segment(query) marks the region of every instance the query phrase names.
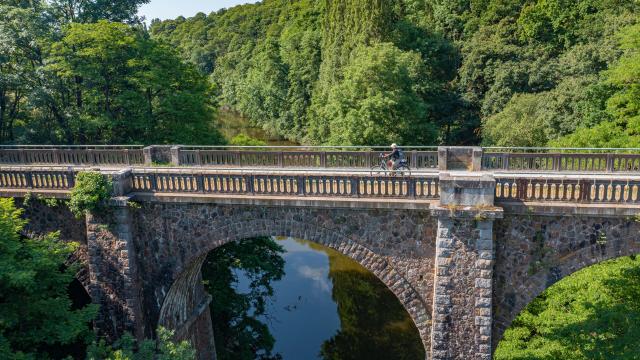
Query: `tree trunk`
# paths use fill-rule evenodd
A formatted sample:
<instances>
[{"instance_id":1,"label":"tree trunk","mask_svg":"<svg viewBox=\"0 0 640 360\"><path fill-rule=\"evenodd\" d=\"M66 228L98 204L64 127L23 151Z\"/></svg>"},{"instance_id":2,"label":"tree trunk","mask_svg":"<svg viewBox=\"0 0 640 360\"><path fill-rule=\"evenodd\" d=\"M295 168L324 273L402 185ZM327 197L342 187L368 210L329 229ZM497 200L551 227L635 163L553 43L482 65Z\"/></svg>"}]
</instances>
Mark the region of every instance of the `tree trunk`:
<instances>
[{"instance_id":1,"label":"tree trunk","mask_svg":"<svg viewBox=\"0 0 640 360\"><path fill-rule=\"evenodd\" d=\"M82 77L78 76L74 76L74 78L76 86L75 93L76 91L76 105L78 109L81 109L83 106L82 91L81 87L82 81Z\"/></svg>"}]
</instances>

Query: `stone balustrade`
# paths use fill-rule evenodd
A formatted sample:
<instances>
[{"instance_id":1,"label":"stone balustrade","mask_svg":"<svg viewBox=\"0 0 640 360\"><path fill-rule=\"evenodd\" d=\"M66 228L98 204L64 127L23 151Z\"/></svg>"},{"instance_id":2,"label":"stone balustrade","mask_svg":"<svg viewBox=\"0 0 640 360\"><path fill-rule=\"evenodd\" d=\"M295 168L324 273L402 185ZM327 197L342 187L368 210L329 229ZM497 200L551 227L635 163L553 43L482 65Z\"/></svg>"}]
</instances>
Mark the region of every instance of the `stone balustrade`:
<instances>
[{"instance_id":1,"label":"stone balustrade","mask_svg":"<svg viewBox=\"0 0 640 360\"><path fill-rule=\"evenodd\" d=\"M0 147L0 164L21 165L92 165L107 166L169 164L180 166L224 167L233 168L322 168L369 169L380 162L379 155L383 150L360 149L343 151L338 148L314 147L221 147L217 148L186 146L155 145L146 147L59 147L55 146L13 147ZM546 149L533 152L511 151L507 148L498 150L476 147L440 147L436 148L407 148L405 154L411 169L423 171L448 170L534 172L640 173L640 153L622 149L605 153L587 149L581 150Z\"/></svg>"},{"instance_id":2,"label":"stone balustrade","mask_svg":"<svg viewBox=\"0 0 640 360\"><path fill-rule=\"evenodd\" d=\"M251 171L202 169L198 167L182 168L154 168L134 167L127 171L112 168L100 170L108 176L125 178L129 183L126 191L138 193L213 194L287 196L388 198L409 199L440 199L440 177L448 174L426 173L409 176L374 175L369 172L334 172L330 173L306 171ZM640 176L628 175L541 175L523 173L519 174L499 174L489 175L496 180L495 197L497 202L558 202L596 204L600 203L617 204L640 204ZM77 172L93 168L33 167L0 167L0 189L36 191L43 190L69 191L74 185Z\"/></svg>"},{"instance_id":3,"label":"stone balustrade","mask_svg":"<svg viewBox=\"0 0 640 360\"><path fill-rule=\"evenodd\" d=\"M594 153L513 153L505 152L503 153L484 153L482 159L482 168L486 170L523 171L554 172L640 172L640 154Z\"/></svg>"},{"instance_id":4,"label":"stone balustrade","mask_svg":"<svg viewBox=\"0 0 640 360\"><path fill-rule=\"evenodd\" d=\"M593 176L589 177L575 176L568 177L556 176L534 177L521 175L516 177L508 177L496 176L496 201L539 201L589 203L603 203L636 204L640 203L640 178L631 176L627 178L623 177Z\"/></svg>"},{"instance_id":5,"label":"stone balustrade","mask_svg":"<svg viewBox=\"0 0 640 360\"><path fill-rule=\"evenodd\" d=\"M126 148L118 147L114 148L92 147L69 148L61 147L47 147L39 148L35 147L21 148L0 148L0 164L23 165L100 165L105 166L114 165L118 166L125 165L138 165L144 163L144 156L142 148Z\"/></svg>"},{"instance_id":6,"label":"stone balustrade","mask_svg":"<svg viewBox=\"0 0 640 360\"><path fill-rule=\"evenodd\" d=\"M438 177L433 175L412 177L388 176L374 176L367 174L336 174L332 175L312 174L253 173L247 174L230 172L222 173L205 173L171 172L134 170L133 175L133 192L195 193L251 195L306 196L403 198L434 199L438 198Z\"/></svg>"}]
</instances>

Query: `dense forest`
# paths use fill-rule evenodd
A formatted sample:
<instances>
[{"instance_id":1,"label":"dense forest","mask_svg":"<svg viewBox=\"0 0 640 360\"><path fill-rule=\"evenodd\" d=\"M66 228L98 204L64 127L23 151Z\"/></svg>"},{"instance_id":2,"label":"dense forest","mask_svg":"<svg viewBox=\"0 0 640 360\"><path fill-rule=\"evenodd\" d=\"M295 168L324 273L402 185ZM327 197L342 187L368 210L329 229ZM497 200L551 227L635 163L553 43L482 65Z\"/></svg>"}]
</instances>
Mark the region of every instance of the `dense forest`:
<instances>
[{"instance_id":1,"label":"dense forest","mask_svg":"<svg viewBox=\"0 0 640 360\"><path fill-rule=\"evenodd\" d=\"M48 143L71 144L157 143L218 144L226 141L216 128L216 113L220 108L241 114L270 133L304 144L384 144L395 142L408 145L475 144L506 146L640 146L640 27L638 23L639 5L636 0L403 0L269 0L175 20L153 21L148 30L137 14L137 7L149 0L89 1L1 0L0 5L0 143Z\"/></svg>"},{"instance_id":2,"label":"dense forest","mask_svg":"<svg viewBox=\"0 0 640 360\"><path fill-rule=\"evenodd\" d=\"M140 24L137 14L137 6L149 0L107 1L37 1L2 0L0 4L0 143L120 144L141 143L215 143L222 140L213 123L216 107L209 82L194 66L182 61L173 48L150 38Z\"/></svg>"},{"instance_id":3,"label":"dense forest","mask_svg":"<svg viewBox=\"0 0 640 360\"><path fill-rule=\"evenodd\" d=\"M524 309L506 332L495 353L495 360L538 359L570 359L574 360L601 359L638 359L640 355L640 301L640 258L633 256L615 259L588 267L577 272L555 284L546 290Z\"/></svg>"},{"instance_id":4,"label":"dense forest","mask_svg":"<svg viewBox=\"0 0 640 360\"><path fill-rule=\"evenodd\" d=\"M504 146L640 146L640 28L637 24L640 4L633 0L458 0L453 1L415 0L378 1L374 0L266 0L256 4L239 6L207 15L201 13L192 18L153 22L150 31L152 38L172 44L214 84L219 104L241 113L266 129L298 142L317 144L383 144L394 142L419 145L479 143Z\"/></svg>"}]
</instances>

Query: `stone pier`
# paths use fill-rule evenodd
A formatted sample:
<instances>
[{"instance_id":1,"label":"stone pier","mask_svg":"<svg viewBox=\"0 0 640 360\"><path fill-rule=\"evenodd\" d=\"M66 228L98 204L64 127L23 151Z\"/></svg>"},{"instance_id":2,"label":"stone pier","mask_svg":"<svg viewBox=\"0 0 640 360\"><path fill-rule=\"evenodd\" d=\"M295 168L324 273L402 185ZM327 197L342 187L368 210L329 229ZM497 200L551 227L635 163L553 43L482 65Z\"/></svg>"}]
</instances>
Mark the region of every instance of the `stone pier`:
<instances>
[{"instance_id":1,"label":"stone pier","mask_svg":"<svg viewBox=\"0 0 640 360\"><path fill-rule=\"evenodd\" d=\"M494 206L495 180L489 176L452 176L446 172L440 175L441 197L440 204L432 209L432 213L438 220L436 250L431 341L431 354L433 360L466 359L491 360L492 302L492 287L494 252L492 231L494 219L502 217L502 210Z\"/></svg>"}]
</instances>

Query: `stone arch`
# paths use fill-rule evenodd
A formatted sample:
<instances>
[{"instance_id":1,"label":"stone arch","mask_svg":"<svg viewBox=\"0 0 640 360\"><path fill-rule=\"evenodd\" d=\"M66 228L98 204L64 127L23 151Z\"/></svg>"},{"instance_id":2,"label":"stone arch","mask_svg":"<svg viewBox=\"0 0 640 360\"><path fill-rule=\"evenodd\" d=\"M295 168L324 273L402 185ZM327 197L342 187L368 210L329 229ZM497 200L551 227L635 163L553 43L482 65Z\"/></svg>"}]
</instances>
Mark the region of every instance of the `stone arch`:
<instances>
[{"instance_id":1,"label":"stone arch","mask_svg":"<svg viewBox=\"0 0 640 360\"><path fill-rule=\"evenodd\" d=\"M409 314L418 330L426 352L429 353L431 313L430 309L407 279L402 276L384 256L375 253L366 247L336 231L313 224L299 222L294 220L283 222L261 219L236 222L223 227L216 233L221 234L221 239L213 240L206 246L185 261L183 266L178 266L173 277L173 282L162 302L158 324L170 328L177 326L188 319L190 315L200 306L198 299L202 298L198 284L200 277L200 271L208 253L212 250L231 242L259 236L288 236L308 240L331 248L352 259L370 271L384 284L391 290Z\"/></svg>"},{"instance_id":2,"label":"stone arch","mask_svg":"<svg viewBox=\"0 0 640 360\"><path fill-rule=\"evenodd\" d=\"M90 277L90 273L88 261L88 250L86 245L80 245L76 251L71 255L67 261L67 265L68 264L78 263L80 265L75 277L80 283L84 288L86 292L90 295L91 281Z\"/></svg>"},{"instance_id":3,"label":"stone arch","mask_svg":"<svg viewBox=\"0 0 640 360\"><path fill-rule=\"evenodd\" d=\"M640 254L640 232L636 231L635 236L631 230L630 233L611 239L610 243L596 244L580 248L560 258L558 262L552 264L549 268L527 277L524 282L514 288L515 298L504 298L499 302L494 300L494 309L502 310L507 309L509 311L495 311L493 330L493 343L494 351L506 330L525 307L544 291L555 283L580 270L607 260L628 256Z\"/></svg>"}]
</instances>

